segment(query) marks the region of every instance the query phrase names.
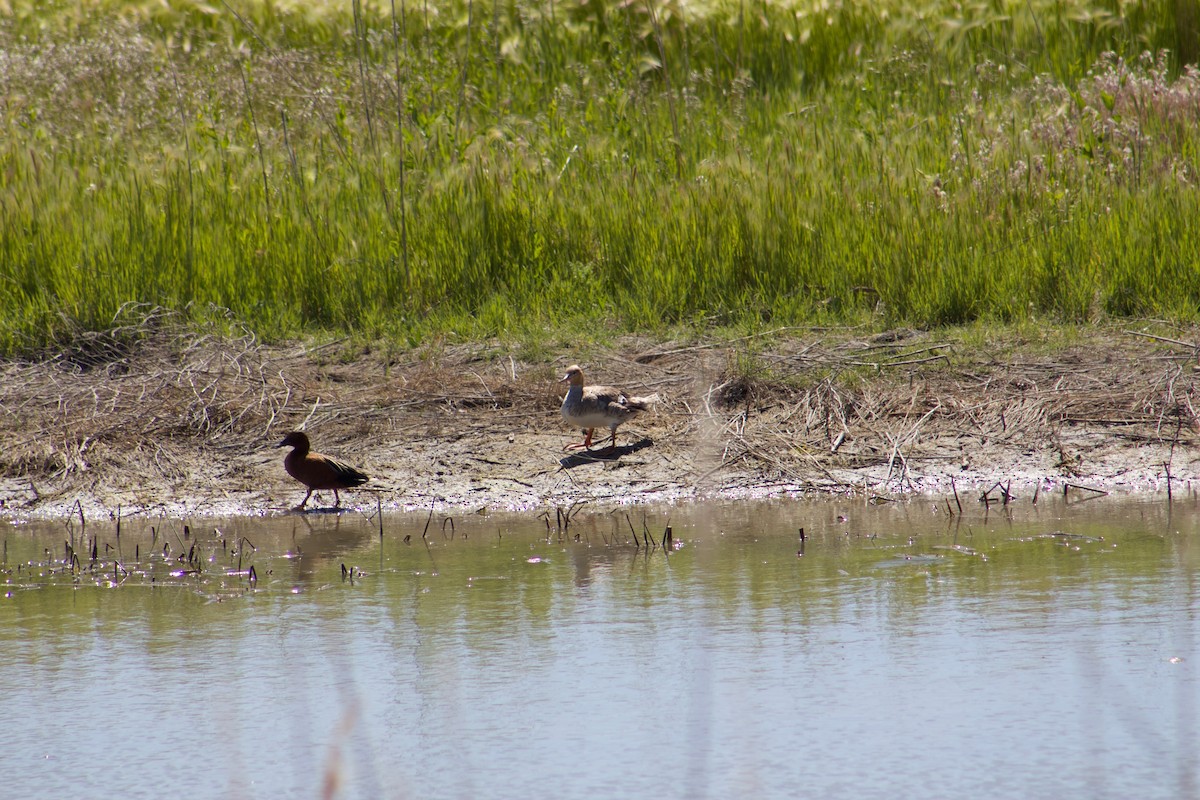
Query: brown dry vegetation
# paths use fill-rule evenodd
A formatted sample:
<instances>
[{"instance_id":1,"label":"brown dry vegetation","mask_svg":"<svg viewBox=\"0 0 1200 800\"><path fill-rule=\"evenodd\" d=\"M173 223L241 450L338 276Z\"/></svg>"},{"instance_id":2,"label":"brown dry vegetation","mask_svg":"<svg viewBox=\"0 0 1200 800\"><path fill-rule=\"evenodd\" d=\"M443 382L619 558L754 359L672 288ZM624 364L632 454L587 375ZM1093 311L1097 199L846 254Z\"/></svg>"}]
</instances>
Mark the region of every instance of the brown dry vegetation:
<instances>
[{"instance_id":1,"label":"brown dry vegetation","mask_svg":"<svg viewBox=\"0 0 1200 800\"><path fill-rule=\"evenodd\" d=\"M739 338L683 343L627 338L606 349L538 360L497 342L465 346L431 345L398 354L345 341L266 345L232 323L199 330L171 313L130 308L125 323L102 334L80 334L70 345L41 360L0 364L0 507L10 516L64 515L78 503L90 513L182 515L256 513L287 508L303 495L281 469L282 452L272 448L287 430L304 426L318 448L361 466L372 476L373 492L351 492L343 499L361 508L460 507L541 507L587 501L622 502L804 491L854 493L870 498L957 491L973 500L999 480L1027 496L1073 483L1107 489L1164 490L1166 473L1186 483L1197 477L1196 365L1200 330L1147 333L1112 327L1033 335L1010 332L993 342L976 333L892 331L871 336L852 329L783 329ZM660 394L658 410L621 428L618 453L564 454L562 445L578 440L558 416L560 370L573 360L582 362L590 380Z\"/></svg>"}]
</instances>

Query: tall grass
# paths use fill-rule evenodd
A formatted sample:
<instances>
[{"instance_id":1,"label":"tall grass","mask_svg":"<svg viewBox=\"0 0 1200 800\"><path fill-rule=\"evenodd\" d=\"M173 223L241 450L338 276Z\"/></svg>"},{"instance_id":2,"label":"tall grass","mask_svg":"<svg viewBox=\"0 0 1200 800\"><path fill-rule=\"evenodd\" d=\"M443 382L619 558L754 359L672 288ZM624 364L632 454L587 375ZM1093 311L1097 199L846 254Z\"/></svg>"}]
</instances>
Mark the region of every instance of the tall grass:
<instances>
[{"instance_id":1,"label":"tall grass","mask_svg":"<svg viewBox=\"0 0 1200 800\"><path fill-rule=\"evenodd\" d=\"M1107 2L738 2L454 0L334 3L235 0L220 4L8 1L0 19L0 352L38 351L80 329L105 327L128 300L194 310L223 306L268 336L340 328L369 336L492 335L579 326L581 330L822 320L941 325L973 320L1090 319L1104 315L1200 316L1199 73L1180 59L1198 33L1193 0L1160 5Z\"/></svg>"}]
</instances>

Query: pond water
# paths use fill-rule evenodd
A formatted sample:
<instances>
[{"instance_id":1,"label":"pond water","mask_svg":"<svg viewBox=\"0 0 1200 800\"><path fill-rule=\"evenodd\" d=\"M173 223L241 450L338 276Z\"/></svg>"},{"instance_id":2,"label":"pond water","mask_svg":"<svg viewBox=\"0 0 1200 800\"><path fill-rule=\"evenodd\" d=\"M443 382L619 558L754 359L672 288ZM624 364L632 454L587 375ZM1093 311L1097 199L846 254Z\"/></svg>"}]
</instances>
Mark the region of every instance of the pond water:
<instances>
[{"instance_id":1,"label":"pond water","mask_svg":"<svg viewBox=\"0 0 1200 800\"><path fill-rule=\"evenodd\" d=\"M393 515L380 520L354 512L191 522L124 519L119 538L112 522L0 523L4 543L0 611L0 755L7 798L318 797L369 798L902 798L1200 797L1200 586L1200 515L1196 498L1067 502L1046 496L1003 508L973 504L957 516L928 499L878 505L859 500L727 502L609 511L577 507L565 527L560 513Z\"/></svg>"}]
</instances>

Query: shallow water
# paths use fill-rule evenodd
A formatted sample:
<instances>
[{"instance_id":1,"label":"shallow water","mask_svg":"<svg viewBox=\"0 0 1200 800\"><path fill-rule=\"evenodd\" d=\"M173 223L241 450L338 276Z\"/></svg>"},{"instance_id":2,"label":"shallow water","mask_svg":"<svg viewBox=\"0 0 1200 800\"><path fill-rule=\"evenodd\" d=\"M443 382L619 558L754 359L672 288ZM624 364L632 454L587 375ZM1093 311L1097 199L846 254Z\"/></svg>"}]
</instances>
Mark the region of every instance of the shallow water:
<instances>
[{"instance_id":1,"label":"shallow water","mask_svg":"<svg viewBox=\"0 0 1200 800\"><path fill-rule=\"evenodd\" d=\"M184 532L179 522L124 520L119 541L112 524L2 524L5 590L0 600L0 761L5 767L5 798L320 797L327 787L346 798L807 797L1176 798L1200 796L1200 653L1200 610L1197 503L1101 499L1075 504L1046 498L988 512L973 504L954 520L928 500L873 506L860 500L722 503L604 513L583 507L561 535L554 515L434 515L410 515L376 520L356 513L210 521ZM659 541L669 522L675 546L634 549L630 527Z\"/></svg>"}]
</instances>

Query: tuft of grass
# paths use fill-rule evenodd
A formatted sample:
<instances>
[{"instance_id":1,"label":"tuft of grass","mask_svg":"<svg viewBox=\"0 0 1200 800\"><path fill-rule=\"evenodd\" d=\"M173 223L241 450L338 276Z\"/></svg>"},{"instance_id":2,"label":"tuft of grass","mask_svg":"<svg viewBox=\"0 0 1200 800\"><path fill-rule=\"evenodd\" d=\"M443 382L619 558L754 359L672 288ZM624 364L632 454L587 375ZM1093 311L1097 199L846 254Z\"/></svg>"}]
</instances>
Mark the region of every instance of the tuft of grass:
<instances>
[{"instance_id":1,"label":"tuft of grass","mask_svg":"<svg viewBox=\"0 0 1200 800\"><path fill-rule=\"evenodd\" d=\"M1104 2L784 2L749 6L728 1L565 4L384 3L8 1L0 9L0 350L12 355L56 347L73 332L106 330L125 304L138 301L203 316L220 307L268 337L333 330L418 344L426 339L507 337L536 349L545 337L584 341L621 331L807 324L948 325L1050 319L1070 323L1143 315L1194 321L1200 309L1200 201L1194 187L1200 146L1200 73L1191 65L1198 24L1187 3L1149 5L1116 16Z\"/></svg>"}]
</instances>

